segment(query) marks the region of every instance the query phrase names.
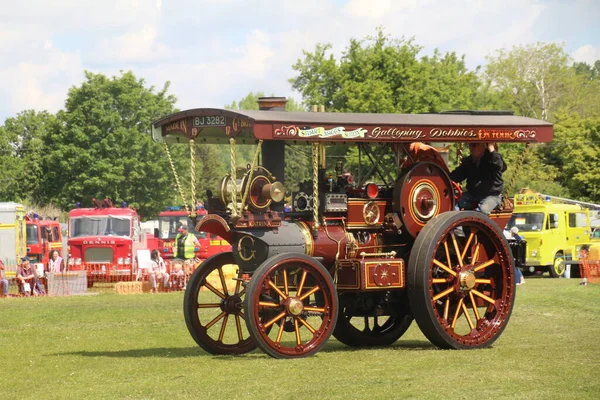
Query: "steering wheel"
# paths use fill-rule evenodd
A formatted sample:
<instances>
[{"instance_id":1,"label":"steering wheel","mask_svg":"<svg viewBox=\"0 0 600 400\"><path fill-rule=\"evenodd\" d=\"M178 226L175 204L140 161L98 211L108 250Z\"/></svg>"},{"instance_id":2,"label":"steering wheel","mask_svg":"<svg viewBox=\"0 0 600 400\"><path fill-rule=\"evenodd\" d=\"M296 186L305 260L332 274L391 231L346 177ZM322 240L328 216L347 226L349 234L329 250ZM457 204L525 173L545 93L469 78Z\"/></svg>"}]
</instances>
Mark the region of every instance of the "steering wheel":
<instances>
[{"instance_id":1,"label":"steering wheel","mask_svg":"<svg viewBox=\"0 0 600 400\"><path fill-rule=\"evenodd\" d=\"M458 183L454 181L451 181L452 186L453 188L453 192L455 200L457 200L461 198L462 194L462 189Z\"/></svg>"}]
</instances>

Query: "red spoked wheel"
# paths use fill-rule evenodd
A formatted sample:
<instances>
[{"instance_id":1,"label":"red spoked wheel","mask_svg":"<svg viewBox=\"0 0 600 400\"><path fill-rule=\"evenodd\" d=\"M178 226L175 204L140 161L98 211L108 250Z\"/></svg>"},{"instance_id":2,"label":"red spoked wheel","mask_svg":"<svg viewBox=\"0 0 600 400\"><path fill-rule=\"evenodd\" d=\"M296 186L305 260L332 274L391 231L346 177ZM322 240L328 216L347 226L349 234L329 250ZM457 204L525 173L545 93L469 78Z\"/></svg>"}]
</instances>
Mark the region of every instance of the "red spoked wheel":
<instances>
[{"instance_id":1,"label":"red spoked wheel","mask_svg":"<svg viewBox=\"0 0 600 400\"><path fill-rule=\"evenodd\" d=\"M422 331L431 342L441 348L462 349L487 347L497 340L507 325L513 308L515 292L514 263L510 250L502 233L495 223L484 214L473 211L451 212L441 214L429 222L416 239L410 256L407 271L408 294L413 316Z\"/></svg>"},{"instance_id":2,"label":"red spoked wheel","mask_svg":"<svg viewBox=\"0 0 600 400\"><path fill-rule=\"evenodd\" d=\"M211 354L242 354L253 350L256 346L246 327L243 309L243 302L246 293L239 280L233 280L231 274L237 267L232 252L226 252L208 258L196 269L187 285L184 297L184 313L186 324L191 335L198 345Z\"/></svg>"},{"instance_id":3,"label":"red spoked wheel","mask_svg":"<svg viewBox=\"0 0 600 400\"><path fill-rule=\"evenodd\" d=\"M247 326L258 346L266 353L275 358L296 358L309 356L317 352L327 341L333 332L338 314L338 298L332 278L326 268L315 259L303 254L283 253L270 258L261 264L254 273L247 287L247 295L244 306L247 318Z\"/></svg>"}]
</instances>

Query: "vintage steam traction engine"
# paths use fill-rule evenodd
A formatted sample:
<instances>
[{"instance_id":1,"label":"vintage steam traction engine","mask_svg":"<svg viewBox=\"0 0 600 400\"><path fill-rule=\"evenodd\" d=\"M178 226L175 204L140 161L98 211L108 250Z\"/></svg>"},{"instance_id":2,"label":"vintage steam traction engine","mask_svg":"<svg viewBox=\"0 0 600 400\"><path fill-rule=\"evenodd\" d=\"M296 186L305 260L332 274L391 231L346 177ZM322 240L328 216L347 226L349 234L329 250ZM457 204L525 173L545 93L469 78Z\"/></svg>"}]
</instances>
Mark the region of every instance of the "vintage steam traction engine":
<instances>
[{"instance_id":1,"label":"vintage steam traction engine","mask_svg":"<svg viewBox=\"0 0 600 400\"><path fill-rule=\"evenodd\" d=\"M501 229L510 216L510 209L496 212L490 217L474 211L453 211L457 187L449 180L447 166L434 149L415 142L511 141L516 142L550 141L553 126L543 121L503 114L413 115L321 113L288 113L281 110L280 98L261 99L271 111L233 111L213 109L195 109L174 114L153 123L153 136L157 141L229 144L231 153L231 173L224 177L218 191L207 193L205 204L209 214L198 222L197 229L219 235L232 244L232 251L212 256L197 268L187 287L184 300L185 319L191 335L202 348L213 354L242 354L256 347L277 358L303 357L317 352L332 335L349 346L390 345L402 336L414 318L429 341L443 348L476 348L490 346L506 328L513 306L515 287L512 255ZM388 148L399 164L397 181L352 185L349 177L339 167L333 179L327 175L326 146L355 144L372 160L374 172L382 166L374 153ZM292 194L292 210L283 210L285 145L303 145L310 149L313 178L299 184L299 190ZM236 145L256 144L253 162L241 167L236 163ZM234 282L223 273L223 266L233 264L239 266Z\"/></svg>"}]
</instances>

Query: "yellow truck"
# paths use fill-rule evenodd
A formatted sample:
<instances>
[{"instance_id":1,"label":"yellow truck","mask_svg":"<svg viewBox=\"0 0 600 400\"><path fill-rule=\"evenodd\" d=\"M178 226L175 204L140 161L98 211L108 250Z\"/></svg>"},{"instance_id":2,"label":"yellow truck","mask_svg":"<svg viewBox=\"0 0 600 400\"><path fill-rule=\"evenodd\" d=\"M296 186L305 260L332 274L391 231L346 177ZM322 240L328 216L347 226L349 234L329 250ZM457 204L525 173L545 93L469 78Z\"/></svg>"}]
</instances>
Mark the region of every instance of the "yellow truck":
<instances>
[{"instance_id":1,"label":"yellow truck","mask_svg":"<svg viewBox=\"0 0 600 400\"><path fill-rule=\"evenodd\" d=\"M15 271L21 257L26 256L26 232L25 209L23 205L12 202L0 202L0 257L7 267L7 272Z\"/></svg>"},{"instance_id":2,"label":"yellow truck","mask_svg":"<svg viewBox=\"0 0 600 400\"><path fill-rule=\"evenodd\" d=\"M581 246L589 243L592 232L591 220L594 214L593 209L600 208L598 205L561 198L535 193L521 193L514 196L514 210L506 228L510 230L514 225L518 228L520 236L527 241L527 251L524 272L548 271L552 277L559 277L565 273L565 261L578 260Z\"/></svg>"}]
</instances>

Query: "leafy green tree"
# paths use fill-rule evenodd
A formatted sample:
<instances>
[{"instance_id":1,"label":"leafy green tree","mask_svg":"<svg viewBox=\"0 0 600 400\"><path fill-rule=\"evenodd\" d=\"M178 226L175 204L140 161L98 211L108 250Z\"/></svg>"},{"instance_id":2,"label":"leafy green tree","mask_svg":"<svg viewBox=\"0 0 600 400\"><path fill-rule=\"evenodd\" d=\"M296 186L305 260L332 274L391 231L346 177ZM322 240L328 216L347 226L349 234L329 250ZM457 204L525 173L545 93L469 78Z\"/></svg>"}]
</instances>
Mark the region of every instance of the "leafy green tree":
<instances>
[{"instance_id":1,"label":"leafy green tree","mask_svg":"<svg viewBox=\"0 0 600 400\"><path fill-rule=\"evenodd\" d=\"M547 164L561 171L556 180L568 190L571 198L600 204L600 118L594 117L581 117L577 114L563 114L557 114L557 120L554 139L550 146L545 146L543 154Z\"/></svg>"},{"instance_id":2,"label":"leafy green tree","mask_svg":"<svg viewBox=\"0 0 600 400\"><path fill-rule=\"evenodd\" d=\"M495 55L487 57L488 63L485 69L485 77L491 86L496 89L510 106L517 114L545 120L551 120L553 113L561 106L561 98L570 91L568 83L574 71L569 65L569 58L564 50L564 46L553 43L539 43L514 47L509 51L503 49L497 50Z\"/></svg>"},{"instance_id":3,"label":"leafy green tree","mask_svg":"<svg viewBox=\"0 0 600 400\"><path fill-rule=\"evenodd\" d=\"M25 201L26 199L36 201L42 197L43 188L40 184L45 173L45 169L43 160L44 154L47 150L44 145L43 139L45 135L57 125L55 116L45 111L39 113L32 110L27 110L20 113L15 117L6 119L4 126L0 126L0 162L3 172L0 185L0 201Z\"/></svg>"},{"instance_id":4,"label":"leafy green tree","mask_svg":"<svg viewBox=\"0 0 600 400\"><path fill-rule=\"evenodd\" d=\"M596 60L592 66L584 62L574 62L573 67L578 75L582 75L590 80L596 80L600 78L600 60Z\"/></svg>"},{"instance_id":5,"label":"leafy green tree","mask_svg":"<svg viewBox=\"0 0 600 400\"><path fill-rule=\"evenodd\" d=\"M410 40L392 38L379 29L375 37L368 37L362 41L353 39L338 61L330 52L331 44L318 44L313 53L304 51L304 59L297 61L293 68L299 74L290 80L292 87L300 92L306 105L324 104L328 111L396 113L432 112L472 107L474 94L478 86L477 73L467 70L463 57L459 57L454 53L441 54L437 49L432 56L417 57L422 48Z\"/></svg>"},{"instance_id":6,"label":"leafy green tree","mask_svg":"<svg viewBox=\"0 0 600 400\"><path fill-rule=\"evenodd\" d=\"M109 197L116 201L126 201L138 207L142 216L152 216L165 204L173 203L174 195L167 159L159 144L153 141L149 133L152 121L173 112L175 97L167 93L169 86L168 82L156 93L154 87L146 88L144 79L138 79L129 71L112 78L86 71L86 79L80 86L69 89L65 110L58 113L58 123L56 128L43 138L49 151L45 154L46 172L42 183L45 188L43 201L56 203L65 209L77 201L89 206L93 197L100 198Z\"/></svg>"}]
</instances>

